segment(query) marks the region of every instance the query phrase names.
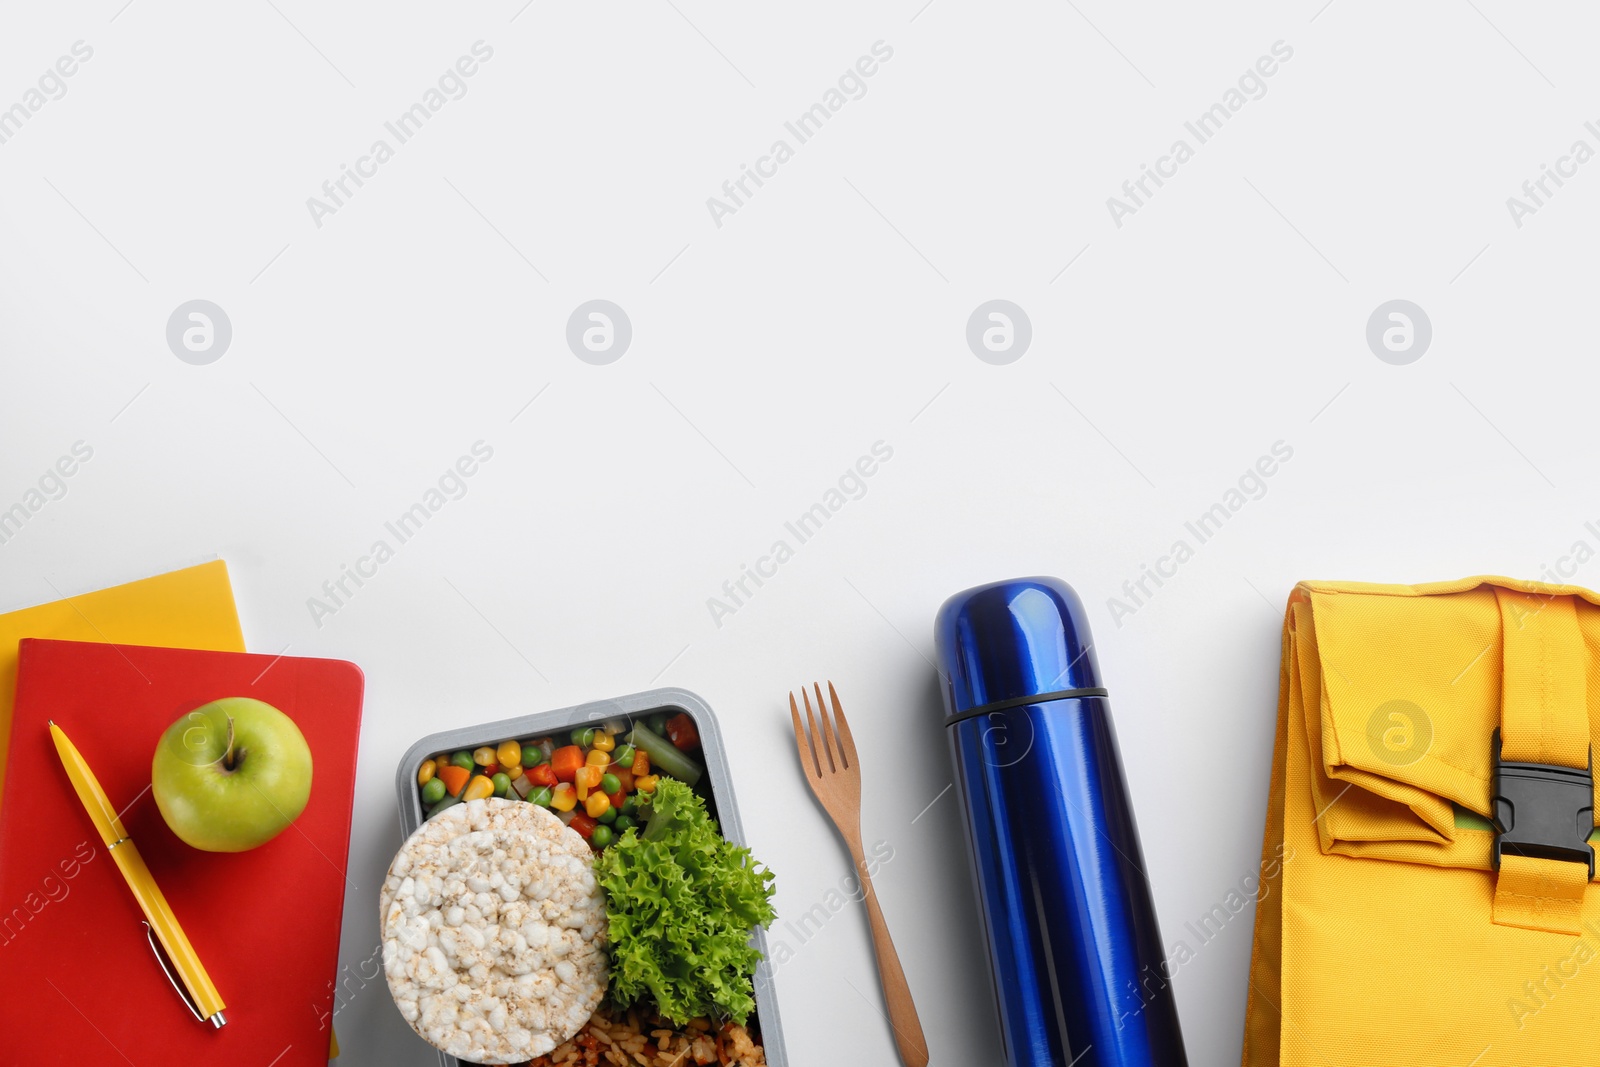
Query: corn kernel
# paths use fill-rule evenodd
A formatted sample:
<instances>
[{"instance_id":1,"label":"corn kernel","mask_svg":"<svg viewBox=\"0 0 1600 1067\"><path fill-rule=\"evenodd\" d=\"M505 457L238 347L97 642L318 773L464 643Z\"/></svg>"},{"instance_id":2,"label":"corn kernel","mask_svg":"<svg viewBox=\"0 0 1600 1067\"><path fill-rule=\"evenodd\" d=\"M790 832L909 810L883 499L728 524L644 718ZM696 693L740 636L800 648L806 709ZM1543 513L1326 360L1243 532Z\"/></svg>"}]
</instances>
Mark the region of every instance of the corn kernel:
<instances>
[{"instance_id":1,"label":"corn kernel","mask_svg":"<svg viewBox=\"0 0 1600 1067\"><path fill-rule=\"evenodd\" d=\"M472 778L462 795L463 801L469 801L486 798L492 795L494 791L494 785L490 778L480 775Z\"/></svg>"},{"instance_id":2,"label":"corn kernel","mask_svg":"<svg viewBox=\"0 0 1600 1067\"><path fill-rule=\"evenodd\" d=\"M586 758L586 764L590 766L604 767L610 764L610 753L595 746L595 748L591 749Z\"/></svg>"},{"instance_id":3,"label":"corn kernel","mask_svg":"<svg viewBox=\"0 0 1600 1067\"><path fill-rule=\"evenodd\" d=\"M646 775L635 778L635 785L638 791L645 793L653 793L656 789L659 779L659 775Z\"/></svg>"},{"instance_id":4,"label":"corn kernel","mask_svg":"<svg viewBox=\"0 0 1600 1067\"><path fill-rule=\"evenodd\" d=\"M566 812L575 809L577 802L577 797L574 789L569 783L560 783L552 793L551 806L556 810Z\"/></svg>"},{"instance_id":5,"label":"corn kernel","mask_svg":"<svg viewBox=\"0 0 1600 1067\"><path fill-rule=\"evenodd\" d=\"M425 785L435 777L437 767L436 762L432 759L424 761L420 767L418 772L417 779L419 785Z\"/></svg>"},{"instance_id":6,"label":"corn kernel","mask_svg":"<svg viewBox=\"0 0 1600 1067\"><path fill-rule=\"evenodd\" d=\"M609 798L604 792L596 791L590 794L585 802L585 811L592 818L597 819L612 807Z\"/></svg>"},{"instance_id":7,"label":"corn kernel","mask_svg":"<svg viewBox=\"0 0 1600 1067\"><path fill-rule=\"evenodd\" d=\"M497 762L496 752L494 748L489 746L483 746L475 750L472 754L474 761L478 766L487 767Z\"/></svg>"},{"instance_id":8,"label":"corn kernel","mask_svg":"<svg viewBox=\"0 0 1600 1067\"><path fill-rule=\"evenodd\" d=\"M513 768L520 767L522 751L520 743L514 741L505 741L499 747L496 754L501 768L514 777L515 773Z\"/></svg>"},{"instance_id":9,"label":"corn kernel","mask_svg":"<svg viewBox=\"0 0 1600 1067\"><path fill-rule=\"evenodd\" d=\"M592 749L610 753L615 747L615 740L613 735L606 731L602 730L596 732L593 738L592 745Z\"/></svg>"}]
</instances>

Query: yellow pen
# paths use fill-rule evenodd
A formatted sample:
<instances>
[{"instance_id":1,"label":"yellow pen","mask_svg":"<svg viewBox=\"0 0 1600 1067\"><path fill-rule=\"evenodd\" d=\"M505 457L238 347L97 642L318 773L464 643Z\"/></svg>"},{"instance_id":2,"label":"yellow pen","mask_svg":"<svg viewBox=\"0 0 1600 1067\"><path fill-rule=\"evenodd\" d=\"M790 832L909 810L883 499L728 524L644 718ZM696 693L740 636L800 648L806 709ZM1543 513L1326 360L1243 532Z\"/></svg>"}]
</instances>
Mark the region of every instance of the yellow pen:
<instances>
[{"instance_id":1,"label":"yellow pen","mask_svg":"<svg viewBox=\"0 0 1600 1067\"><path fill-rule=\"evenodd\" d=\"M60 727L50 721L51 734L67 775L147 919L144 924L149 942L167 976L196 1017L220 1029L225 1023L223 1002L164 897L86 761Z\"/></svg>"}]
</instances>

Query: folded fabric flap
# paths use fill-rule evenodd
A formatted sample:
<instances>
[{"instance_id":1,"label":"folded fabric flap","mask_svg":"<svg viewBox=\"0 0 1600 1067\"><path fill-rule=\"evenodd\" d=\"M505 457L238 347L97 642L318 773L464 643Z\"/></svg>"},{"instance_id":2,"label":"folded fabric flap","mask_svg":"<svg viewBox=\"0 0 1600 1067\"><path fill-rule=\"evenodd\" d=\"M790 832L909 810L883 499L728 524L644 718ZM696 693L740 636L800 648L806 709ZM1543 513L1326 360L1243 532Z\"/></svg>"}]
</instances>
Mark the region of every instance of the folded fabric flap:
<instances>
[{"instance_id":1,"label":"folded fabric flap","mask_svg":"<svg viewBox=\"0 0 1600 1067\"><path fill-rule=\"evenodd\" d=\"M1289 682L1295 705L1305 711L1305 735L1311 749L1314 772L1311 779L1316 824L1323 852L1349 852L1348 845L1376 842L1415 842L1428 848L1435 864L1441 847L1452 842L1456 826L1450 803L1427 790L1349 765L1341 759L1337 720L1324 685L1323 661L1319 654L1320 619L1314 616L1310 600L1290 604L1288 634L1295 671Z\"/></svg>"},{"instance_id":2,"label":"folded fabric flap","mask_svg":"<svg viewBox=\"0 0 1600 1067\"><path fill-rule=\"evenodd\" d=\"M1433 867L1474 869L1488 871L1491 867L1492 834L1478 831L1462 831L1454 842L1430 843L1419 841L1368 841L1358 842L1336 841L1323 851L1362 859L1421 864Z\"/></svg>"},{"instance_id":3,"label":"folded fabric flap","mask_svg":"<svg viewBox=\"0 0 1600 1067\"><path fill-rule=\"evenodd\" d=\"M1591 592L1495 577L1419 586L1383 586L1317 582L1302 583L1291 598L1286 626L1295 689L1310 749L1312 798L1322 852L1450 867L1489 868L1492 834L1456 826L1455 807L1486 817L1491 813L1494 732L1502 725L1504 627L1510 624L1494 588L1530 593L1529 611L1550 603L1560 615L1573 614L1583 635L1587 689L1566 678L1560 699L1585 702L1593 739L1600 733L1600 612Z\"/></svg>"},{"instance_id":4,"label":"folded fabric flap","mask_svg":"<svg viewBox=\"0 0 1600 1067\"><path fill-rule=\"evenodd\" d=\"M1336 799L1330 803L1321 821L1334 839L1356 842L1371 841L1419 841L1445 845L1455 840L1457 830L1452 804L1414 787L1346 767L1336 769L1332 779L1337 785Z\"/></svg>"}]
</instances>

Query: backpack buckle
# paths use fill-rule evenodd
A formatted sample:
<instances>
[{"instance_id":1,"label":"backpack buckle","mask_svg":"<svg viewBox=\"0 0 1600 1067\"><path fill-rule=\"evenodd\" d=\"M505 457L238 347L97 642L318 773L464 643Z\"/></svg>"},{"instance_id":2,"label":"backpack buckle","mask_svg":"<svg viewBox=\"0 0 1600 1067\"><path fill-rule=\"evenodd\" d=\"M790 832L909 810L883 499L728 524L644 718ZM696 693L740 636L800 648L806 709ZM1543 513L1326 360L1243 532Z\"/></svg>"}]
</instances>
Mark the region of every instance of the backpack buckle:
<instances>
[{"instance_id":1,"label":"backpack buckle","mask_svg":"<svg viewBox=\"0 0 1600 1067\"><path fill-rule=\"evenodd\" d=\"M1500 871L1502 854L1584 863L1593 882L1596 869L1595 851L1587 842L1594 828L1593 758L1590 752L1588 769L1581 770L1557 765L1503 761L1500 731L1493 734L1492 820L1496 830L1492 853L1493 870Z\"/></svg>"}]
</instances>

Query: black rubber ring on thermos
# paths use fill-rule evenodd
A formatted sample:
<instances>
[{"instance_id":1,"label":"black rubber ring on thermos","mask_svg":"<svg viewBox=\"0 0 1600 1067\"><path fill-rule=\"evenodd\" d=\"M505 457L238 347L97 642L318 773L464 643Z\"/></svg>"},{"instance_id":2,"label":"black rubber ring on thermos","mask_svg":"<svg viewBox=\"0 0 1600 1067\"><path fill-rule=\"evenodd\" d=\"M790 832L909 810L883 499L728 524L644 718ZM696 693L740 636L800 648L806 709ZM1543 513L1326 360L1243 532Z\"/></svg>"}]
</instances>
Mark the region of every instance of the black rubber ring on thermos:
<instances>
[{"instance_id":1,"label":"black rubber ring on thermos","mask_svg":"<svg viewBox=\"0 0 1600 1067\"><path fill-rule=\"evenodd\" d=\"M1023 706L1066 699L1090 697L1109 697L1108 689L1100 687L1056 691L1048 693L1012 698L988 703L959 713L946 719L945 724L947 726L972 718Z\"/></svg>"}]
</instances>

